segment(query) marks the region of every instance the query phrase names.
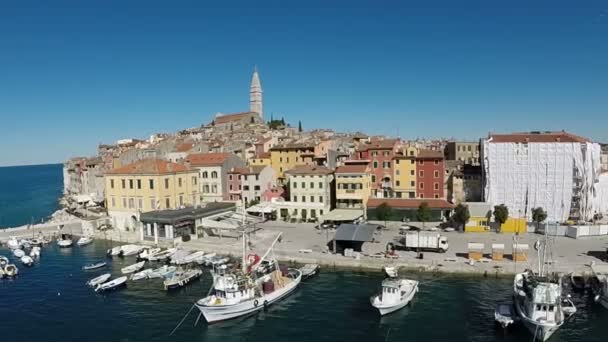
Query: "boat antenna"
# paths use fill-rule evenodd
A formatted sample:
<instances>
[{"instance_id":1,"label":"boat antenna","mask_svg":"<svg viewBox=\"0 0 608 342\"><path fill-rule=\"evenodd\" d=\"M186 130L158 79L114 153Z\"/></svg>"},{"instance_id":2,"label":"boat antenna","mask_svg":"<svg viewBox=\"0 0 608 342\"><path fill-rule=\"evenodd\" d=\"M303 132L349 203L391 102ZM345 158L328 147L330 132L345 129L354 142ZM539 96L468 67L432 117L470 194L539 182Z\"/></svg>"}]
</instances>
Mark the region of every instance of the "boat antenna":
<instances>
[{"instance_id":1,"label":"boat antenna","mask_svg":"<svg viewBox=\"0 0 608 342\"><path fill-rule=\"evenodd\" d=\"M247 268L246 249L246 243L247 237L246 239L245 218L245 203L243 198L242 201L242 211L243 209L242 216L242 225L241 225L243 237L242 254L242 272L245 273L247 272Z\"/></svg>"}]
</instances>

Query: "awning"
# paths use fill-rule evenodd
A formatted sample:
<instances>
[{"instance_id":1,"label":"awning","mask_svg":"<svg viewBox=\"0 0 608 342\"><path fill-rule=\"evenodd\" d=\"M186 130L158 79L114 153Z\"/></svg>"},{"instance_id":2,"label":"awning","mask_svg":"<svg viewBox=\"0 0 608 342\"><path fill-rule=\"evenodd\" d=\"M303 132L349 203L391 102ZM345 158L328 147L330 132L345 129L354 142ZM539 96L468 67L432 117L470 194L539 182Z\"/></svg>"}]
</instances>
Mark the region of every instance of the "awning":
<instances>
[{"instance_id":1,"label":"awning","mask_svg":"<svg viewBox=\"0 0 608 342\"><path fill-rule=\"evenodd\" d=\"M337 241L351 241L368 242L373 241L373 236L378 226L369 224L361 224L357 225L353 224L341 224L336 231L334 239Z\"/></svg>"},{"instance_id":2,"label":"awning","mask_svg":"<svg viewBox=\"0 0 608 342\"><path fill-rule=\"evenodd\" d=\"M268 204L257 204L246 209L247 212L250 213L271 213L275 210L273 206Z\"/></svg>"},{"instance_id":3,"label":"awning","mask_svg":"<svg viewBox=\"0 0 608 342\"><path fill-rule=\"evenodd\" d=\"M335 209L322 216L321 221L330 221L334 222L339 221L353 221L362 217L364 213L362 209Z\"/></svg>"}]
</instances>

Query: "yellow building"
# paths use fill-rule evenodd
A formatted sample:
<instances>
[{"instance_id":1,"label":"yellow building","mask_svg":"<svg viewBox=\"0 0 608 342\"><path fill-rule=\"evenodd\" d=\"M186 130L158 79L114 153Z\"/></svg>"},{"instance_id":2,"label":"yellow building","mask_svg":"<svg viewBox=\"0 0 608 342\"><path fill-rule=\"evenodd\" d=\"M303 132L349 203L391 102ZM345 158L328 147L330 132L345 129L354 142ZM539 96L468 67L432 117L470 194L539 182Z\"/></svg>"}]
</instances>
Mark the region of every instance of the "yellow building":
<instances>
[{"instance_id":1,"label":"yellow building","mask_svg":"<svg viewBox=\"0 0 608 342\"><path fill-rule=\"evenodd\" d=\"M515 233L522 234L527 232L527 220L524 218L517 218L509 217L506 222L501 225L500 230L501 233Z\"/></svg>"},{"instance_id":2,"label":"yellow building","mask_svg":"<svg viewBox=\"0 0 608 342\"><path fill-rule=\"evenodd\" d=\"M394 164L394 171L393 179L395 180L394 185L395 198L409 198L411 199L416 198L416 160L417 150L412 147L408 147L403 150L403 155L398 155L393 158Z\"/></svg>"},{"instance_id":3,"label":"yellow building","mask_svg":"<svg viewBox=\"0 0 608 342\"><path fill-rule=\"evenodd\" d=\"M338 167L335 172L336 180L336 209L365 209L368 200L371 195L371 175L369 166L366 164L358 164L356 165L346 165Z\"/></svg>"},{"instance_id":4,"label":"yellow building","mask_svg":"<svg viewBox=\"0 0 608 342\"><path fill-rule=\"evenodd\" d=\"M267 166L271 165L271 154L268 152L264 152L266 153L261 153L253 157L248 160L248 166Z\"/></svg>"},{"instance_id":5,"label":"yellow building","mask_svg":"<svg viewBox=\"0 0 608 342\"><path fill-rule=\"evenodd\" d=\"M109 215L113 218L115 227L123 229L135 228L139 217L138 213L162 209L176 209L180 207L200 204L198 188L198 173L184 165L156 159L146 159L106 172L105 179L106 205Z\"/></svg>"},{"instance_id":6,"label":"yellow building","mask_svg":"<svg viewBox=\"0 0 608 342\"><path fill-rule=\"evenodd\" d=\"M315 145L311 144L286 144L288 145L276 146L270 149L271 166L275 171L279 183L283 184L285 181L285 172L297 166L304 165L314 165L315 149Z\"/></svg>"}]
</instances>

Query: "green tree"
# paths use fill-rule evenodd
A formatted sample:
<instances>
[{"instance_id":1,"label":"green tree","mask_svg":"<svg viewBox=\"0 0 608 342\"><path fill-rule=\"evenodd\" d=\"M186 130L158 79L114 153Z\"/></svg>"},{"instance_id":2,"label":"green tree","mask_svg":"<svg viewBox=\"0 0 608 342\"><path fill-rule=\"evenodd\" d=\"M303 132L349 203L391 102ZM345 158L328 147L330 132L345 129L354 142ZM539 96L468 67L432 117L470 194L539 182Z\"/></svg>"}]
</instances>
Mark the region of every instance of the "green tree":
<instances>
[{"instance_id":1,"label":"green tree","mask_svg":"<svg viewBox=\"0 0 608 342\"><path fill-rule=\"evenodd\" d=\"M461 203L456 206L454 210L454 214L452 216L453 221L460 225L464 227L470 218L470 214L468 206Z\"/></svg>"},{"instance_id":2,"label":"green tree","mask_svg":"<svg viewBox=\"0 0 608 342\"><path fill-rule=\"evenodd\" d=\"M376 209L376 218L381 221L384 221L386 227L387 222L390 218L392 214L392 207L385 202L381 203Z\"/></svg>"},{"instance_id":3,"label":"green tree","mask_svg":"<svg viewBox=\"0 0 608 342\"><path fill-rule=\"evenodd\" d=\"M417 213L417 217L418 221L423 222L423 226L424 228L426 222L430 221L432 217L432 213L430 208L429 207L427 202L422 202L418 208Z\"/></svg>"},{"instance_id":4,"label":"green tree","mask_svg":"<svg viewBox=\"0 0 608 342\"><path fill-rule=\"evenodd\" d=\"M253 200L249 201L246 205L247 208L251 207L260 203L260 201L258 200Z\"/></svg>"},{"instance_id":5,"label":"green tree","mask_svg":"<svg viewBox=\"0 0 608 342\"><path fill-rule=\"evenodd\" d=\"M301 132L303 131L302 126L302 124L300 120L298 123L298 131Z\"/></svg>"},{"instance_id":6,"label":"green tree","mask_svg":"<svg viewBox=\"0 0 608 342\"><path fill-rule=\"evenodd\" d=\"M539 228L540 224L541 223L546 220L547 216L547 214L542 207L532 208L532 216L533 222L535 222L537 226L537 230Z\"/></svg>"},{"instance_id":7,"label":"green tree","mask_svg":"<svg viewBox=\"0 0 608 342\"><path fill-rule=\"evenodd\" d=\"M500 225L504 224L507 220L509 216L508 208L503 204L498 205L494 206L494 211L493 213L495 221L499 223Z\"/></svg>"}]
</instances>

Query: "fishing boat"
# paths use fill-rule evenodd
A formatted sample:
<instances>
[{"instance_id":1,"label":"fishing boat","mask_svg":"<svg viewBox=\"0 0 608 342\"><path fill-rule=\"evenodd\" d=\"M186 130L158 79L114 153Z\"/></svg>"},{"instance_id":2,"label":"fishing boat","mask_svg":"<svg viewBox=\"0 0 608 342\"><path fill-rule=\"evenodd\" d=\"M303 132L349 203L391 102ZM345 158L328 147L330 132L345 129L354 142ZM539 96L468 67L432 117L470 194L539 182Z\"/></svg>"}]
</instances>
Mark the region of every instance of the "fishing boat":
<instances>
[{"instance_id":1,"label":"fishing boat","mask_svg":"<svg viewBox=\"0 0 608 342\"><path fill-rule=\"evenodd\" d=\"M302 274L302 280L305 280L310 278L314 276L319 272L320 268L321 267L317 264L305 264L303 267L299 268L299 269Z\"/></svg>"},{"instance_id":2,"label":"fishing boat","mask_svg":"<svg viewBox=\"0 0 608 342\"><path fill-rule=\"evenodd\" d=\"M88 264L83 266L82 269L85 270L93 270L105 267L107 265L106 262L100 261L99 262Z\"/></svg>"},{"instance_id":3,"label":"fishing boat","mask_svg":"<svg viewBox=\"0 0 608 342\"><path fill-rule=\"evenodd\" d=\"M386 265L384 266L383 267L383 271L387 277L391 278L395 278L398 277L398 271L396 267L394 266L390 266Z\"/></svg>"},{"instance_id":4,"label":"fishing boat","mask_svg":"<svg viewBox=\"0 0 608 342\"><path fill-rule=\"evenodd\" d=\"M149 278L149 275L154 271L151 269L145 269L143 270L132 274L130 278L133 281L135 281Z\"/></svg>"},{"instance_id":5,"label":"fishing boat","mask_svg":"<svg viewBox=\"0 0 608 342\"><path fill-rule=\"evenodd\" d=\"M161 261L171 257L177 250L176 248L169 248L169 249L155 253L151 253L148 257L149 262L150 261Z\"/></svg>"},{"instance_id":6,"label":"fishing boat","mask_svg":"<svg viewBox=\"0 0 608 342\"><path fill-rule=\"evenodd\" d=\"M608 310L608 266L604 265L598 265L592 264L591 267L594 276L591 282L591 288L593 292L594 296L594 300Z\"/></svg>"},{"instance_id":7,"label":"fishing boat","mask_svg":"<svg viewBox=\"0 0 608 342\"><path fill-rule=\"evenodd\" d=\"M23 265L28 266L26 267L31 267L33 265L34 261L30 256L26 255L25 255L20 258L20 259Z\"/></svg>"},{"instance_id":8,"label":"fishing boat","mask_svg":"<svg viewBox=\"0 0 608 342\"><path fill-rule=\"evenodd\" d=\"M178 270L170 277L165 279L163 283L165 290L169 290L185 286L186 285L194 280L199 278L202 274L202 270L197 268L192 269L182 270Z\"/></svg>"},{"instance_id":9,"label":"fishing boat","mask_svg":"<svg viewBox=\"0 0 608 342\"><path fill-rule=\"evenodd\" d=\"M106 253L108 257L111 257L118 256L121 254L122 250L122 246L117 246L110 249L108 249Z\"/></svg>"},{"instance_id":10,"label":"fishing boat","mask_svg":"<svg viewBox=\"0 0 608 342\"><path fill-rule=\"evenodd\" d=\"M21 248L21 246L18 240L14 237L10 237L8 241L7 242L7 247L12 250L19 249Z\"/></svg>"},{"instance_id":11,"label":"fishing boat","mask_svg":"<svg viewBox=\"0 0 608 342\"><path fill-rule=\"evenodd\" d=\"M89 237L82 237L77 241L77 245L80 246L84 246L92 243L93 242L93 238Z\"/></svg>"},{"instance_id":12,"label":"fishing boat","mask_svg":"<svg viewBox=\"0 0 608 342\"><path fill-rule=\"evenodd\" d=\"M145 263L145 261L141 261L141 262L136 263L128 266L121 269L121 272L124 274L128 274L132 273L137 272L142 269Z\"/></svg>"},{"instance_id":13,"label":"fishing boat","mask_svg":"<svg viewBox=\"0 0 608 342\"><path fill-rule=\"evenodd\" d=\"M150 256L160 252L163 249L159 248L149 248L145 247L138 255L138 259L145 260L149 260L149 258Z\"/></svg>"},{"instance_id":14,"label":"fishing boat","mask_svg":"<svg viewBox=\"0 0 608 342\"><path fill-rule=\"evenodd\" d=\"M139 254L144 247L142 246L136 245L130 244L132 245L125 245L121 247L121 255L125 257Z\"/></svg>"},{"instance_id":15,"label":"fishing boat","mask_svg":"<svg viewBox=\"0 0 608 342\"><path fill-rule=\"evenodd\" d=\"M177 269L177 267L173 266L163 265L163 266L156 269L152 270L152 272L148 274L148 278L169 278L173 276Z\"/></svg>"},{"instance_id":16,"label":"fishing boat","mask_svg":"<svg viewBox=\"0 0 608 342\"><path fill-rule=\"evenodd\" d=\"M13 254L16 258L20 258L19 259L25 255L25 252L21 249L15 249L13 250Z\"/></svg>"},{"instance_id":17,"label":"fishing boat","mask_svg":"<svg viewBox=\"0 0 608 342\"><path fill-rule=\"evenodd\" d=\"M270 255L281 234L280 232L264 255L257 263L249 268L247 264L246 245L246 235L243 231L243 257L241 270L232 270L227 267L219 267L218 272L214 277L214 282L210 291L210 295L199 300L195 304L205 318L208 323L230 319L254 313L278 301L294 291L301 282L302 274L299 270L280 268L275 257ZM270 273L257 273L257 267L265 261L274 266L269 268Z\"/></svg>"},{"instance_id":18,"label":"fishing boat","mask_svg":"<svg viewBox=\"0 0 608 342\"><path fill-rule=\"evenodd\" d=\"M106 291L113 290L126 286L127 279L126 275L121 277L117 278L107 282L101 284L96 286L95 288L95 292L102 292Z\"/></svg>"},{"instance_id":19,"label":"fishing boat","mask_svg":"<svg viewBox=\"0 0 608 342\"><path fill-rule=\"evenodd\" d=\"M171 255L170 259L170 263L173 264L177 265L181 265L186 263L185 260L187 256L194 253L188 250L178 249Z\"/></svg>"},{"instance_id":20,"label":"fishing boat","mask_svg":"<svg viewBox=\"0 0 608 342\"><path fill-rule=\"evenodd\" d=\"M111 278L111 274L110 273L106 273L99 276L89 280L86 284L89 286L94 287L106 282Z\"/></svg>"},{"instance_id":21,"label":"fishing boat","mask_svg":"<svg viewBox=\"0 0 608 342\"><path fill-rule=\"evenodd\" d=\"M418 281L406 279L387 278L382 281L382 288L381 293L371 298L371 302L372 306L379 310L380 315L385 315L398 310L406 306L413 298L418 291Z\"/></svg>"},{"instance_id":22,"label":"fishing boat","mask_svg":"<svg viewBox=\"0 0 608 342\"><path fill-rule=\"evenodd\" d=\"M41 248L38 246L33 246L31 250L29 256L33 258L39 258L41 254Z\"/></svg>"},{"instance_id":23,"label":"fishing boat","mask_svg":"<svg viewBox=\"0 0 608 342\"><path fill-rule=\"evenodd\" d=\"M13 277L17 276L19 271L16 265L12 264L8 264L4 266L4 275L7 277Z\"/></svg>"}]
</instances>

